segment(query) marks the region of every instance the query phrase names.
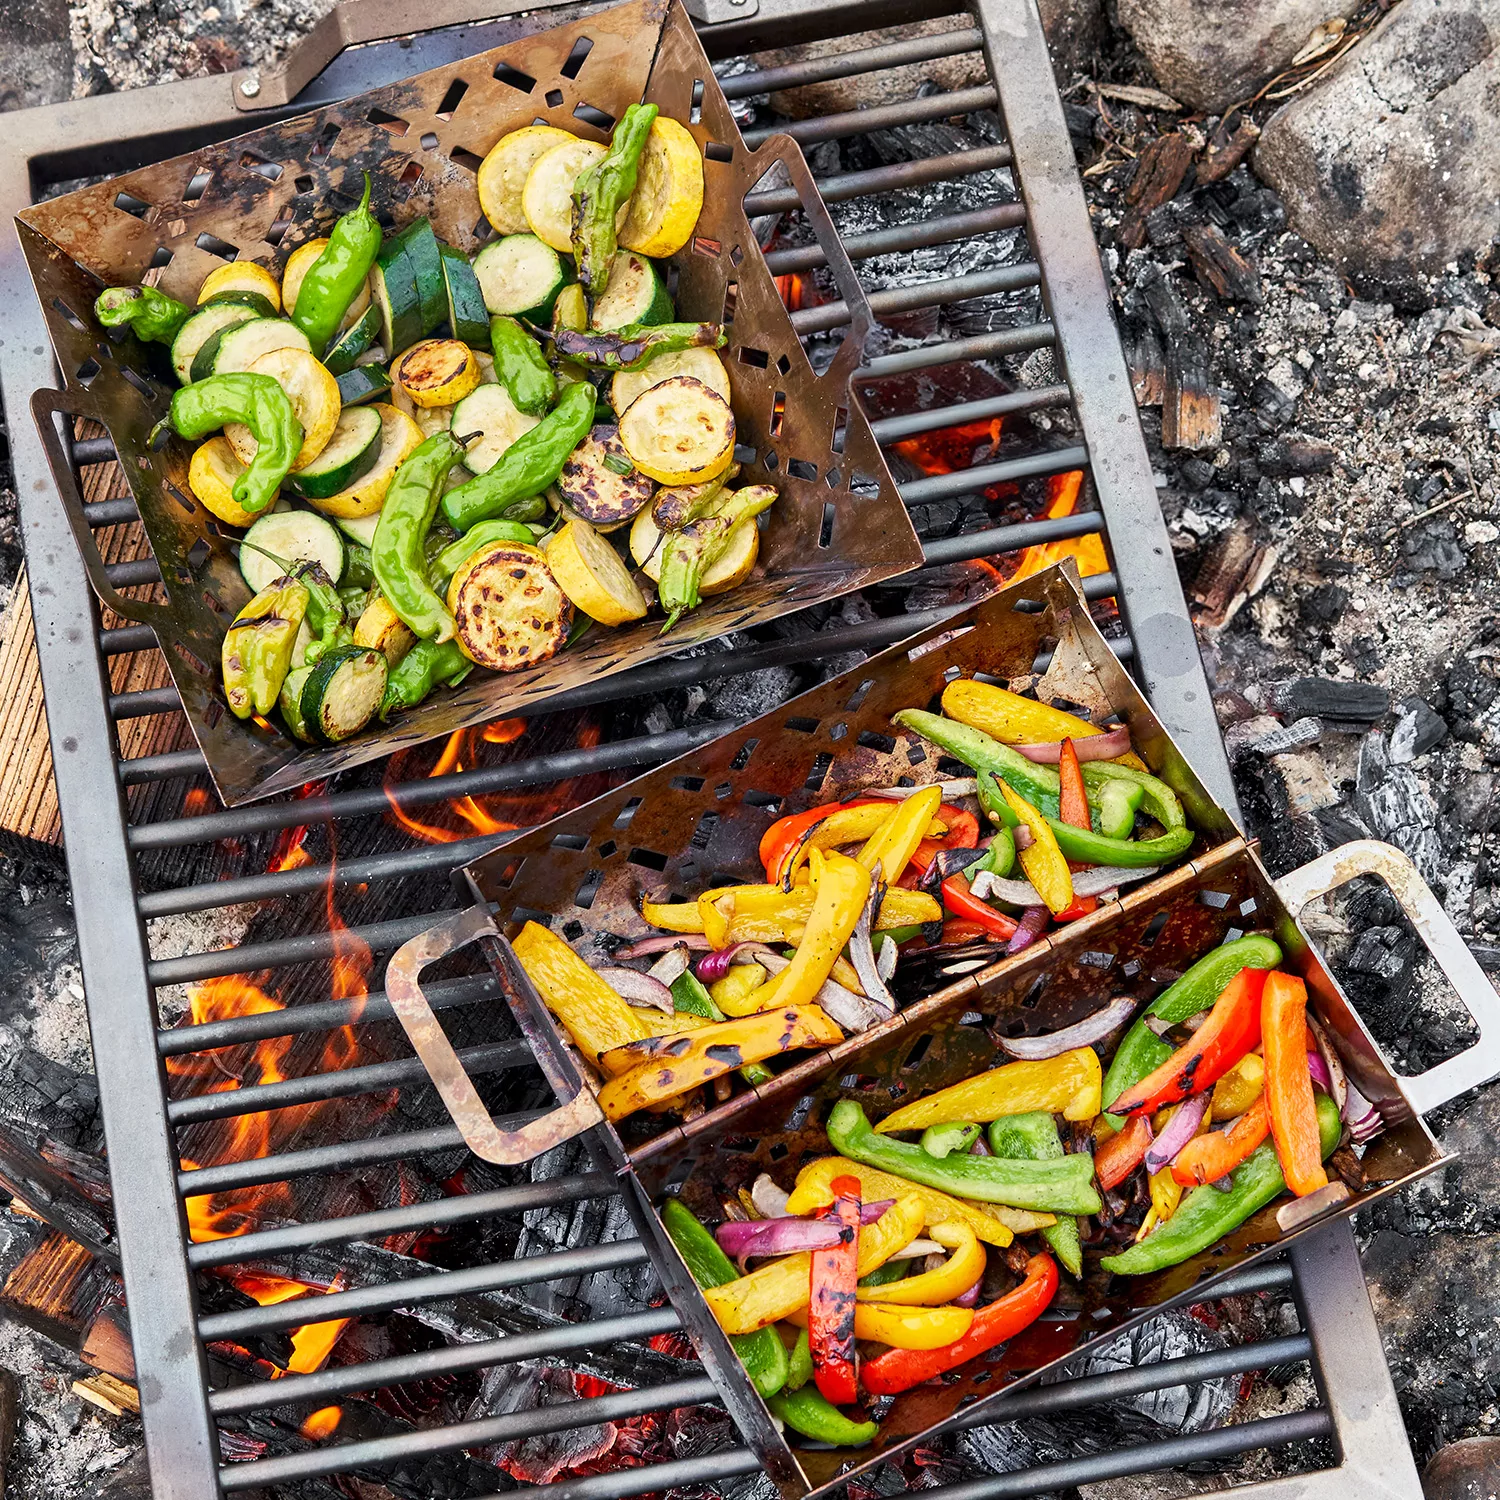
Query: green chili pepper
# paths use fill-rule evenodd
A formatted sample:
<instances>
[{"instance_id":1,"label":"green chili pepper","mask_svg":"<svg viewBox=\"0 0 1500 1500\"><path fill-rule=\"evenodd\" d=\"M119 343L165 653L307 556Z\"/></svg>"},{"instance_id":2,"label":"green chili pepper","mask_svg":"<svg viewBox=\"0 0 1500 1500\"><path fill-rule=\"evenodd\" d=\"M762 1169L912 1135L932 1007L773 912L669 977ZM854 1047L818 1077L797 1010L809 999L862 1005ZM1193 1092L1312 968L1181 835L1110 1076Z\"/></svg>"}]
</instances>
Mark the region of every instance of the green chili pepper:
<instances>
[{"instance_id":1,"label":"green chili pepper","mask_svg":"<svg viewBox=\"0 0 1500 1500\"><path fill-rule=\"evenodd\" d=\"M340 582L341 586L358 587L367 589L374 584L374 572L369 548L347 536L343 538L345 562Z\"/></svg>"},{"instance_id":2,"label":"green chili pepper","mask_svg":"<svg viewBox=\"0 0 1500 1500\"><path fill-rule=\"evenodd\" d=\"M965 1155L936 1160L919 1147L873 1131L859 1103L845 1099L836 1104L825 1127L829 1142L836 1153L907 1180L959 1197L1041 1212L1088 1214L1098 1212L1102 1204L1094 1187L1092 1159L1084 1154L1067 1156L1062 1161L1025 1161Z\"/></svg>"},{"instance_id":3,"label":"green chili pepper","mask_svg":"<svg viewBox=\"0 0 1500 1500\"><path fill-rule=\"evenodd\" d=\"M1055 1160L1063 1158L1065 1153L1054 1118L1051 1114L1041 1111L999 1118L989 1125L988 1143L994 1156L1008 1159ZM1081 1236L1076 1216L1059 1215L1055 1224L1040 1231L1043 1238L1066 1269L1076 1277L1082 1274Z\"/></svg>"},{"instance_id":4,"label":"green chili pepper","mask_svg":"<svg viewBox=\"0 0 1500 1500\"><path fill-rule=\"evenodd\" d=\"M611 144L604 156L578 176L573 189L572 242L580 282L591 297L598 298L605 291L617 245L616 215L635 193L639 163L659 108L653 104L630 104L614 128Z\"/></svg>"},{"instance_id":5,"label":"green chili pepper","mask_svg":"<svg viewBox=\"0 0 1500 1500\"><path fill-rule=\"evenodd\" d=\"M557 398L557 379L536 340L515 318L495 315L490 322L492 352L496 376L520 411L534 415L544 414Z\"/></svg>"},{"instance_id":6,"label":"green chili pepper","mask_svg":"<svg viewBox=\"0 0 1500 1500\"><path fill-rule=\"evenodd\" d=\"M908 1260L891 1260L859 1280L858 1285L864 1287L877 1287L890 1284L905 1279L912 1262Z\"/></svg>"},{"instance_id":7,"label":"green chili pepper","mask_svg":"<svg viewBox=\"0 0 1500 1500\"><path fill-rule=\"evenodd\" d=\"M697 347L720 348L727 342L726 336L720 324L702 323L635 324L610 332L587 332L555 327L549 334L560 356L612 371L637 371L660 355Z\"/></svg>"},{"instance_id":8,"label":"green chili pepper","mask_svg":"<svg viewBox=\"0 0 1500 1500\"><path fill-rule=\"evenodd\" d=\"M341 584L336 591L344 606L346 617L357 620L369 603L371 591L370 587L363 585L351 585Z\"/></svg>"},{"instance_id":9,"label":"green chili pepper","mask_svg":"<svg viewBox=\"0 0 1500 1500\"><path fill-rule=\"evenodd\" d=\"M401 465L393 479L380 512L371 550L373 572L383 594L402 621L420 638L432 638L441 643L453 638L456 622L429 582L425 547L447 475L465 452L450 432L440 431L422 442Z\"/></svg>"},{"instance_id":10,"label":"green chili pepper","mask_svg":"<svg viewBox=\"0 0 1500 1500\"><path fill-rule=\"evenodd\" d=\"M968 1152L980 1133L981 1128L978 1124L956 1121L949 1121L928 1127L920 1137L919 1148L938 1161L952 1154Z\"/></svg>"},{"instance_id":11,"label":"green chili pepper","mask_svg":"<svg viewBox=\"0 0 1500 1500\"><path fill-rule=\"evenodd\" d=\"M595 395L593 385L581 381L563 392L556 407L534 428L520 436L489 471L447 492L441 499L443 514L457 531L466 532L478 522L503 515L518 519L516 502L538 497L557 477L569 456L587 435L594 419Z\"/></svg>"},{"instance_id":12,"label":"green chili pepper","mask_svg":"<svg viewBox=\"0 0 1500 1500\"><path fill-rule=\"evenodd\" d=\"M226 698L233 714L242 719L271 712L290 668L295 642L308 606L309 590L301 583L282 576L258 594L240 611L224 637L221 659Z\"/></svg>"},{"instance_id":13,"label":"green chili pepper","mask_svg":"<svg viewBox=\"0 0 1500 1500\"><path fill-rule=\"evenodd\" d=\"M447 544L429 562L429 576L434 582L434 587L441 587L437 580L448 580L477 551L496 542L514 542L532 544L536 538L533 528L521 522L499 519L479 523L466 534Z\"/></svg>"},{"instance_id":14,"label":"green chili pepper","mask_svg":"<svg viewBox=\"0 0 1500 1500\"><path fill-rule=\"evenodd\" d=\"M298 567L294 576L307 589L309 597L306 618L315 640L305 649L303 660L297 666L314 664L331 649L352 643L352 636L343 602L324 569L318 562L307 562Z\"/></svg>"},{"instance_id":15,"label":"green chili pepper","mask_svg":"<svg viewBox=\"0 0 1500 1500\"><path fill-rule=\"evenodd\" d=\"M1019 819L1001 793L994 773L976 768L976 789L981 808L989 821L998 827L1013 830L1019 823Z\"/></svg>"},{"instance_id":16,"label":"green chili pepper","mask_svg":"<svg viewBox=\"0 0 1500 1500\"><path fill-rule=\"evenodd\" d=\"M436 685L459 683L474 666L452 639L442 643L420 638L389 672L379 714L383 722L391 713L414 707L424 700Z\"/></svg>"},{"instance_id":17,"label":"green chili pepper","mask_svg":"<svg viewBox=\"0 0 1500 1500\"><path fill-rule=\"evenodd\" d=\"M814 1388L805 1386L795 1391L784 1391L769 1398L767 1403L771 1413L795 1432L814 1440L842 1447L863 1447L871 1443L879 1433L879 1425L874 1422L856 1422L845 1416Z\"/></svg>"},{"instance_id":18,"label":"green chili pepper","mask_svg":"<svg viewBox=\"0 0 1500 1500\"><path fill-rule=\"evenodd\" d=\"M1169 1025L1177 1025L1212 1007L1229 981L1244 968L1274 969L1284 956L1278 944L1266 935L1250 935L1224 944L1197 961L1153 1001L1133 1023L1118 1047L1103 1080L1101 1097L1106 1106L1167 1061L1175 1049L1147 1026L1147 1018L1155 1018ZM1104 1116L1115 1129L1123 1129L1127 1121L1121 1116Z\"/></svg>"},{"instance_id":19,"label":"green chili pepper","mask_svg":"<svg viewBox=\"0 0 1500 1500\"><path fill-rule=\"evenodd\" d=\"M325 248L304 277L291 316L293 322L306 334L315 353L323 354L344 316L359 293L382 245L382 228L369 209L371 182L367 172L359 206L339 218Z\"/></svg>"},{"instance_id":20,"label":"green chili pepper","mask_svg":"<svg viewBox=\"0 0 1500 1500\"><path fill-rule=\"evenodd\" d=\"M1208 1183L1185 1193L1172 1217L1141 1240L1117 1254L1101 1258L1100 1264L1108 1272L1124 1275L1145 1275L1171 1267L1208 1248L1286 1190L1286 1186L1273 1141L1267 1140L1230 1174L1227 1193ZM1343 1131L1337 1106L1328 1096L1319 1091L1315 1096L1322 1157L1326 1159L1337 1146Z\"/></svg>"},{"instance_id":21,"label":"green chili pepper","mask_svg":"<svg viewBox=\"0 0 1500 1500\"><path fill-rule=\"evenodd\" d=\"M787 1377L783 1389L787 1391L795 1391L804 1386L813 1374L813 1365L810 1347L810 1335L806 1327L798 1330L798 1335L789 1357Z\"/></svg>"},{"instance_id":22,"label":"green chili pepper","mask_svg":"<svg viewBox=\"0 0 1500 1500\"><path fill-rule=\"evenodd\" d=\"M714 515L705 516L665 536L658 587L659 601L669 616L662 632L670 630L684 612L700 603L699 584L704 574L727 549L734 533L741 525L753 524L754 518L774 504L779 493L771 486L749 486L728 496Z\"/></svg>"},{"instance_id":23,"label":"green chili pepper","mask_svg":"<svg viewBox=\"0 0 1500 1500\"><path fill-rule=\"evenodd\" d=\"M190 309L175 299L151 287L122 287L109 287L99 295L94 304L94 312L100 323L107 327L130 326L138 339L169 345L190 313Z\"/></svg>"},{"instance_id":24,"label":"green chili pepper","mask_svg":"<svg viewBox=\"0 0 1500 1500\"><path fill-rule=\"evenodd\" d=\"M304 433L285 391L272 376L251 372L213 375L174 392L168 416L151 431L152 442L161 430L169 428L185 439L197 440L231 422L247 426L258 444L253 459L232 485L233 498L244 511L255 514L271 505L302 446Z\"/></svg>"},{"instance_id":25,"label":"green chili pepper","mask_svg":"<svg viewBox=\"0 0 1500 1500\"><path fill-rule=\"evenodd\" d=\"M1097 812L1100 832L1111 838L1128 839L1133 831L1135 817L1141 806L1145 795L1145 788L1125 781L1106 781L1090 800Z\"/></svg>"},{"instance_id":26,"label":"green chili pepper","mask_svg":"<svg viewBox=\"0 0 1500 1500\"><path fill-rule=\"evenodd\" d=\"M738 1279L739 1274L712 1235L678 1199L672 1198L663 1206L661 1218L668 1235L698 1286L707 1289ZM770 1397L782 1389L788 1375L788 1357L784 1346L773 1328L767 1327L750 1334L731 1337L730 1341L756 1388L763 1397Z\"/></svg>"}]
</instances>

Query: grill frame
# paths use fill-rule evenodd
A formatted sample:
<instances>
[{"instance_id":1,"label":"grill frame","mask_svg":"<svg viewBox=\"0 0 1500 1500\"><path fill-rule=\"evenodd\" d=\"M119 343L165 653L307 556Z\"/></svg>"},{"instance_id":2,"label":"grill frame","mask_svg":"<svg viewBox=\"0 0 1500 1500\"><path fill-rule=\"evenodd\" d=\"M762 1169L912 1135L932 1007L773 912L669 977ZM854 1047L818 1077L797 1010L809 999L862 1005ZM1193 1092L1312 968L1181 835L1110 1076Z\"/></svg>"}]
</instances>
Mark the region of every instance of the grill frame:
<instances>
[{"instance_id":1,"label":"grill frame","mask_svg":"<svg viewBox=\"0 0 1500 1500\"><path fill-rule=\"evenodd\" d=\"M137 839L128 836L123 789L195 773L202 762L189 750L118 768L112 753L112 721L175 707L170 692L110 699L108 657L150 644L127 629L101 639L97 614L80 630L77 602L89 588L35 438L14 415L56 376L19 248L9 235L0 246L0 283L14 312L0 363L28 560L48 586L33 590L34 615L76 908L91 914L78 933L92 1023L110 1042L99 1067L137 1356L154 1374L142 1393L157 1500L200 1500L219 1491L206 1362L198 1339L176 1170L169 1151L134 1150L142 1139L171 1140L159 1059L185 1042L214 1043L208 1034L164 1040L155 1027L154 986L216 971L202 956L153 962L135 901ZM1339 1223L1293 1243L1286 1263L1257 1269L1236 1281L1234 1291L1292 1290L1307 1335L1196 1360L1132 1371L1021 1396L1008 1412L1021 1417L1041 1400L1076 1404L1308 1356L1324 1402L1318 1410L1119 1450L949 1489L950 1500L996 1500L1319 1436L1333 1440L1341 1460L1328 1470L1241 1489L1258 1500L1333 1500L1358 1485L1396 1496L1420 1492L1349 1228ZM1233 790L1195 656L1184 668L1183 639L1191 639L1117 347L1069 374L1089 389L1077 398L1106 423L1090 437L1105 522L1115 534L1159 544L1164 565L1142 577L1133 557L1125 579L1089 580L1105 593L1117 589L1143 648L1136 667L1163 718L1224 805L1233 809ZM122 170L240 129L250 75L237 73L13 114L0 149L0 203L15 214L47 183L89 172ZM425 0L424 5L341 6L317 28L326 50L308 66L292 113L508 39L551 18L471 25L471 0ZM954 11L913 0L749 0L728 19L701 32L712 57L721 57ZM1025 195L1037 175L1081 237L1075 302L1053 310L1060 339L1086 354L1089 320L1107 329L1107 303L1055 94L1027 132L1018 165ZM1001 74L1001 104L1011 121L1024 116L1028 95L1051 90L1044 38L1031 0L996 0L975 7L988 47L1003 37L1009 68ZM710 1459L551 1485L553 1500L606 1500L680 1481L751 1473L759 1461L744 1449ZM886 643L931 621L920 616L837 632L837 650ZM931 426L1066 400L1067 387L944 413ZM1039 266L1067 264L1061 224L1033 217L1029 225ZM696 734L674 732L619 749L639 765L686 749ZM294 939L245 954L255 964L326 953L326 945ZM1049 539L1042 522L990 536L996 548ZM312 1243L358 1231L351 1219L300 1231ZM388 922L364 935L393 946L415 929ZM130 507L104 501L92 523L132 519ZM503 774L470 776L463 790L479 792L509 783ZM298 815L332 817L347 806L346 793ZM402 47L377 40L403 31L420 33ZM938 544L941 561L977 553ZM277 1172L315 1169L283 1158ZM84 444L83 463L110 456ZM1121 495L1116 478L1134 482L1134 493ZM162 842L189 842L181 827Z\"/></svg>"}]
</instances>

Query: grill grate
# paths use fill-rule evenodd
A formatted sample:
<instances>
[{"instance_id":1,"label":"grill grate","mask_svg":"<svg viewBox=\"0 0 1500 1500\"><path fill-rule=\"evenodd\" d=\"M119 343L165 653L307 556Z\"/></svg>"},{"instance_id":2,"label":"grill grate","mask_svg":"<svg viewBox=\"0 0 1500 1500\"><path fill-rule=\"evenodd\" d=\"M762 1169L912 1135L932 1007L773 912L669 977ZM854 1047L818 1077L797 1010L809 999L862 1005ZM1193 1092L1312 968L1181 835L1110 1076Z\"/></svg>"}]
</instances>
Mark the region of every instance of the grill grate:
<instances>
[{"instance_id":1,"label":"grill grate","mask_svg":"<svg viewBox=\"0 0 1500 1500\"><path fill-rule=\"evenodd\" d=\"M31 392L56 378L18 246L6 240L0 273L15 313L0 365L31 566L51 587L33 600L94 1035L155 1491L160 1500L196 1500L373 1464L403 1464L513 1437L716 1400L710 1381L688 1370L643 1389L427 1430L355 1435L351 1443L308 1446L286 1422L267 1457L221 1467L216 1421L234 1425L290 1400L300 1414L352 1391L547 1356L598 1357L612 1341L642 1341L677 1327L676 1314L620 1295L602 1320L504 1323L509 1291L637 1272L646 1258L599 1163L434 1201L364 1208L189 1246L180 1200L273 1182L311 1191L324 1179L422 1159L460 1160L457 1131L422 1114L386 1117L386 1133L340 1142L290 1141L276 1155L193 1170L177 1166L173 1133L260 1110L397 1087L414 1075L406 1056L168 1104L162 1062L269 1037L315 1038L354 1019L374 1033L393 1017L385 995L333 1000L306 975L349 944L313 911L326 887L388 893L352 922L352 937L385 955L453 904L445 873L498 840L348 852L349 831L385 815L383 787L347 786L313 797L126 825L124 789L181 786L203 770L195 748L116 762L111 725L179 708L173 689L110 694L107 659L155 646L140 626L79 632L79 601L92 597L37 444L20 415ZM1025 224L1035 260L871 295L877 317L1040 285L1052 320L875 357L861 373L867 380L1055 346L1068 382L881 418L872 425L882 445L959 423L1072 407L1085 443L902 485L908 506L1089 464L1101 510L929 542L924 559L931 568L1106 528L1117 572L1087 580L1090 598L1116 597L1131 635L1116 645L1223 806L1235 805L1160 514L1032 0L973 0L971 22L952 31L722 80L730 98L985 49L995 84L796 123L788 131L805 146L1000 105L1015 141L820 180L831 204L1013 166L1022 200L847 238L855 261ZM1268 1499L1343 1494L1360 1483L1394 1495L1419 1493L1349 1231L1340 1224L1292 1247L1286 1262L1249 1269L1233 1290L1291 1293L1302 1330L1271 1340L1017 1394L1007 1417L1046 1416L1185 1382L1309 1360L1322 1397L1318 1408L940 1488L944 1500L998 1500L1319 1438L1332 1440L1339 1466L1249 1490ZM191 1275L236 1264L293 1265L429 1230L524 1222L524 1215L569 1205L612 1221L623 1236L448 1271L405 1257L401 1271L317 1300L319 1317L409 1308L470 1308L491 1335L265 1384L232 1384L205 1342L296 1327L306 1318L289 1304L198 1314ZM219 77L15 116L0 155L0 191L11 214L68 177L123 170L243 129L241 79ZM463 22L400 44L353 48L313 78L302 64L297 109L342 98L554 24L567 5L471 26L455 0L447 6L377 8L387 30ZM883 647L942 618L930 610L823 631L815 641L768 642L709 658L672 659L571 692L544 707L551 716L797 661ZM422 780L394 790L404 812L598 771L641 768L687 751L727 726L709 723ZM715 59L950 12L946 0L744 0L701 36ZM151 861L312 824L338 827L347 857L270 874L161 884L136 896ZM157 1027L157 988L264 970L311 991L288 1009L168 1030ZM153 959L140 920L280 900L278 936ZM751 1475L758 1460L740 1448L550 1485L553 1500L602 1500ZM465 1052L472 1071L508 1085L531 1075L510 1034L476 1032ZM458 1020L496 1010L491 978L459 975L428 987L432 1003ZM792 314L803 336L843 326L849 313L837 302ZM323 23L314 42L369 41L349 10ZM134 521L132 502L106 499L88 507L93 528ZM115 564L116 587L155 581L154 562ZM813 268L815 251L773 252L775 274ZM74 447L78 464L112 462L109 443L86 439ZM793 206L774 190L750 206L767 214Z\"/></svg>"}]
</instances>

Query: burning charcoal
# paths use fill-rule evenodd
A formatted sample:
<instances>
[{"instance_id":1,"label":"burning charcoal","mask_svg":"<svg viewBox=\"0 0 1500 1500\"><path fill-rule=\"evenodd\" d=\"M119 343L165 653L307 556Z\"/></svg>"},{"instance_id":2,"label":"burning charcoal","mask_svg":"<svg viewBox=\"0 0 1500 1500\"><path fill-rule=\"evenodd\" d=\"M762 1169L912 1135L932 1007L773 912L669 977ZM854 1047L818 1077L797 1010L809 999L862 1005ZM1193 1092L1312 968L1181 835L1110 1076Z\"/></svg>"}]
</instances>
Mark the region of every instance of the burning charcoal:
<instances>
[{"instance_id":1,"label":"burning charcoal","mask_svg":"<svg viewBox=\"0 0 1500 1500\"><path fill-rule=\"evenodd\" d=\"M1377 837L1384 838L1408 854L1429 881L1437 879L1440 861L1440 842L1436 829L1437 809L1416 775L1403 766L1392 766L1384 736L1374 730L1361 743L1356 786L1355 807Z\"/></svg>"},{"instance_id":2,"label":"burning charcoal","mask_svg":"<svg viewBox=\"0 0 1500 1500\"><path fill-rule=\"evenodd\" d=\"M726 1412L712 1407L695 1406L675 1409L666 1415L662 1436L671 1458L678 1461L695 1460L741 1448L744 1444L737 1427ZM776 1500L777 1488L766 1473L759 1471L744 1476L714 1481L711 1487L681 1486L669 1492L672 1500L712 1500L716 1495L724 1500Z\"/></svg>"},{"instance_id":3,"label":"burning charcoal","mask_svg":"<svg viewBox=\"0 0 1500 1500\"><path fill-rule=\"evenodd\" d=\"M1009 1423L1001 1425L975 1427L959 1433L954 1440L954 1457L977 1475L1012 1473L1034 1466L1044 1461L1024 1424Z\"/></svg>"},{"instance_id":4,"label":"burning charcoal","mask_svg":"<svg viewBox=\"0 0 1500 1500\"><path fill-rule=\"evenodd\" d=\"M1249 741L1245 748L1253 753L1269 757L1306 748L1319 742L1323 738L1324 728L1321 720L1313 717L1303 717L1286 726L1278 726Z\"/></svg>"},{"instance_id":5,"label":"burning charcoal","mask_svg":"<svg viewBox=\"0 0 1500 1500\"><path fill-rule=\"evenodd\" d=\"M1448 733L1447 723L1420 696L1412 695L1402 701L1400 715L1390 737L1389 754L1393 764L1405 764L1435 747Z\"/></svg>"},{"instance_id":6,"label":"burning charcoal","mask_svg":"<svg viewBox=\"0 0 1500 1500\"><path fill-rule=\"evenodd\" d=\"M551 1483L562 1471L602 1458L615 1445L617 1427L607 1422L567 1428L498 1444L483 1450L487 1459L524 1484ZM513 1365L492 1367L486 1371L481 1393L466 1413L466 1421L568 1405L581 1397L572 1371L555 1365L526 1361Z\"/></svg>"},{"instance_id":7,"label":"burning charcoal","mask_svg":"<svg viewBox=\"0 0 1500 1500\"><path fill-rule=\"evenodd\" d=\"M1467 775L1459 783L1454 794L1454 814L1461 826L1471 832L1487 833L1495 828L1500 820L1500 798L1497 794L1496 778L1494 773L1486 771Z\"/></svg>"}]
</instances>

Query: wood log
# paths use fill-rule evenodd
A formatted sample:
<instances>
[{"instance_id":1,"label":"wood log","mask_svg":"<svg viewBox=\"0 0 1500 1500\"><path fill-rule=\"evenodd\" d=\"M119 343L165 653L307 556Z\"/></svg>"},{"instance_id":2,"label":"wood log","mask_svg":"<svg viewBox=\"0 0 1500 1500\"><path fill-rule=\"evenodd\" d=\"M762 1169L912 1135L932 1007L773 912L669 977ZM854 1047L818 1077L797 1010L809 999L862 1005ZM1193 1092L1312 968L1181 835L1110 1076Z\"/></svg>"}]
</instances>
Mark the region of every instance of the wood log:
<instances>
[{"instance_id":1,"label":"wood log","mask_svg":"<svg viewBox=\"0 0 1500 1500\"><path fill-rule=\"evenodd\" d=\"M1258 306L1264 299L1256 265L1231 244L1216 224L1206 222L1182 226L1181 235L1198 282L1226 303L1247 303Z\"/></svg>"},{"instance_id":2,"label":"wood log","mask_svg":"<svg viewBox=\"0 0 1500 1500\"><path fill-rule=\"evenodd\" d=\"M8 1313L68 1348L79 1349L86 1331L102 1306L120 1295L119 1280L80 1244L58 1232L52 1232L29 1252L10 1273L0 1293L0 1303Z\"/></svg>"},{"instance_id":3,"label":"wood log","mask_svg":"<svg viewBox=\"0 0 1500 1500\"><path fill-rule=\"evenodd\" d=\"M139 1415L141 1410L139 1394L134 1385L116 1378L104 1371L94 1377L72 1381L71 1389L75 1394L113 1416Z\"/></svg>"},{"instance_id":4,"label":"wood log","mask_svg":"<svg viewBox=\"0 0 1500 1500\"><path fill-rule=\"evenodd\" d=\"M1223 436L1219 394L1211 379L1206 346L1194 325L1189 310L1169 276L1159 274L1141 289L1165 342L1165 387L1162 405L1162 444L1168 448L1200 449L1218 446Z\"/></svg>"},{"instance_id":5,"label":"wood log","mask_svg":"<svg viewBox=\"0 0 1500 1500\"><path fill-rule=\"evenodd\" d=\"M1177 131L1156 139L1142 152L1133 177L1124 195L1127 207L1118 231L1118 239L1129 249L1140 249L1147 240L1146 220L1151 212L1174 197L1182 187L1193 162L1194 152L1193 145L1185 133Z\"/></svg>"}]
</instances>

